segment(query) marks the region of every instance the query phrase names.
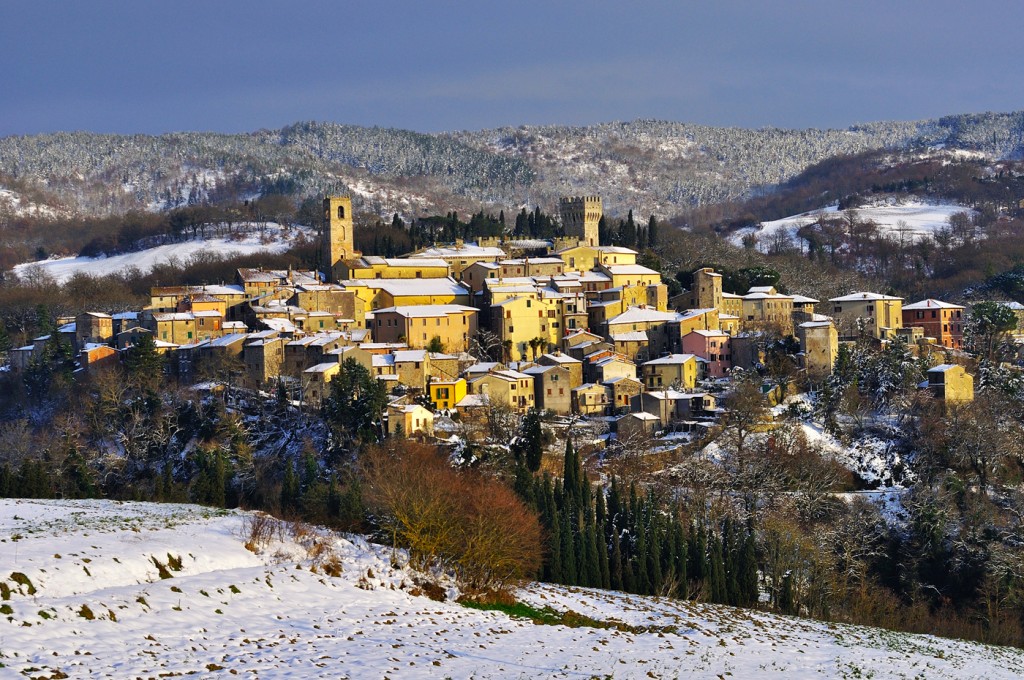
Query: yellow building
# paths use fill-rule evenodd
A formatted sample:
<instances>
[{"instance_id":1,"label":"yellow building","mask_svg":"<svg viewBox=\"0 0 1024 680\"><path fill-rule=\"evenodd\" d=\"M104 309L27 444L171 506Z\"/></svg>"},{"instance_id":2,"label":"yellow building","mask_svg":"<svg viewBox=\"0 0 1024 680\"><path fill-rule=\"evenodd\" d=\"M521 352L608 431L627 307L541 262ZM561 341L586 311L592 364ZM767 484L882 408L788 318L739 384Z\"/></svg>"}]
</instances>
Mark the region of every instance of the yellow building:
<instances>
[{"instance_id":1,"label":"yellow building","mask_svg":"<svg viewBox=\"0 0 1024 680\"><path fill-rule=\"evenodd\" d=\"M433 246L408 256L411 259L441 259L448 263L452 276L456 279L460 279L465 269L476 262L495 262L509 258L508 254L501 248L495 245L479 245L475 243L465 243L458 238L453 246Z\"/></svg>"},{"instance_id":2,"label":"yellow building","mask_svg":"<svg viewBox=\"0 0 1024 680\"><path fill-rule=\"evenodd\" d=\"M364 304L367 311L398 306L437 305L453 304L458 305L468 305L472 301L469 289L449 278L411 279L352 279L341 282L345 289L353 292Z\"/></svg>"},{"instance_id":3,"label":"yellow building","mask_svg":"<svg viewBox=\"0 0 1024 680\"><path fill-rule=\"evenodd\" d=\"M510 370L499 370L490 372L470 381L469 386L472 393L486 397L490 403L507 404L517 411L524 414L535 406L534 379L530 375Z\"/></svg>"},{"instance_id":4,"label":"yellow building","mask_svg":"<svg viewBox=\"0 0 1024 680\"><path fill-rule=\"evenodd\" d=\"M337 267L341 280L352 279L402 279L447 278L450 274L450 268L446 260L434 258L387 258L376 256L365 255L360 257L341 261Z\"/></svg>"},{"instance_id":5,"label":"yellow building","mask_svg":"<svg viewBox=\"0 0 1024 680\"><path fill-rule=\"evenodd\" d=\"M929 386L936 398L947 404L954 403L965 403L973 401L974 397L973 376L966 372L963 366L951 364L941 364L928 370L927 374Z\"/></svg>"},{"instance_id":6,"label":"yellow building","mask_svg":"<svg viewBox=\"0 0 1024 680\"><path fill-rule=\"evenodd\" d=\"M839 335L841 340L854 340L861 337L871 337L881 340L894 339L903 325L902 298L867 292L857 292L850 295L829 299Z\"/></svg>"},{"instance_id":7,"label":"yellow building","mask_svg":"<svg viewBox=\"0 0 1024 680\"><path fill-rule=\"evenodd\" d=\"M520 360L533 359L557 345L564 331L562 320L563 307L560 298L543 296L537 293L508 298L490 306L490 330L497 335L508 351L507 360Z\"/></svg>"},{"instance_id":8,"label":"yellow building","mask_svg":"<svg viewBox=\"0 0 1024 680\"><path fill-rule=\"evenodd\" d=\"M354 248L354 229L351 197L328 196L323 199L324 221L321 243L322 268L325 280L332 283L343 278L340 266L345 260L355 257L357 253Z\"/></svg>"},{"instance_id":9,"label":"yellow building","mask_svg":"<svg viewBox=\"0 0 1024 680\"><path fill-rule=\"evenodd\" d=\"M374 316L372 329L375 341L391 343L403 342L413 349L429 348L436 338L445 352L455 353L467 351L471 340L478 332L478 313L475 308L454 304L424 304L412 306L398 306L377 310Z\"/></svg>"},{"instance_id":10,"label":"yellow building","mask_svg":"<svg viewBox=\"0 0 1024 680\"><path fill-rule=\"evenodd\" d=\"M586 272L592 270L599 264L608 265L631 265L636 264L637 251L619 246L601 246L575 245L556 251L555 255L565 262L567 272Z\"/></svg>"},{"instance_id":11,"label":"yellow building","mask_svg":"<svg viewBox=\"0 0 1024 680\"><path fill-rule=\"evenodd\" d=\"M742 297L742 327L753 329L769 327L777 328L783 336L793 335L793 297L781 294L772 286L752 287L748 293Z\"/></svg>"},{"instance_id":12,"label":"yellow building","mask_svg":"<svg viewBox=\"0 0 1024 680\"><path fill-rule=\"evenodd\" d=\"M642 364L645 385L649 390L662 389L669 387L680 389L695 389L698 374L697 357L691 354L673 354L668 356L649 361Z\"/></svg>"},{"instance_id":13,"label":"yellow building","mask_svg":"<svg viewBox=\"0 0 1024 680\"><path fill-rule=\"evenodd\" d=\"M433 434L433 413L419 404L407 404L403 405L388 405L388 434L394 436L400 433L406 437L417 435L425 435L429 436Z\"/></svg>"},{"instance_id":14,"label":"yellow building","mask_svg":"<svg viewBox=\"0 0 1024 680\"><path fill-rule=\"evenodd\" d=\"M75 317L75 342L77 348L81 348L88 344L108 344L114 340L113 319L109 314L98 312L86 312Z\"/></svg>"},{"instance_id":15,"label":"yellow building","mask_svg":"<svg viewBox=\"0 0 1024 680\"><path fill-rule=\"evenodd\" d=\"M340 373L341 365L336 362L325 362L306 369L302 374L302 402L314 408L318 408L330 392L329 383Z\"/></svg>"},{"instance_id":16,"label":"yellow building","mask_svg":"<svg viewBox=\"0 0 1024 680\"><path fill-rule=\"evenodd\" d=\"M255 387L263 386L279 378L284 360L284 350L287 339L278 336L273 330L250 335L243 349L242 357L250 383Z\"/></svg>"},{"instance_id":17,"label":"yellow building","mask_svg":"<svg viewBox=\"0 0 1024 680\"><path fill-rule=\"evenodd\" d=\"M465 379L460 378L453 380L431 380L429 383L429 399L436 409L454 409L456 404L464 398L468 392L468 386Z\"/></svg>"}]
</instances>

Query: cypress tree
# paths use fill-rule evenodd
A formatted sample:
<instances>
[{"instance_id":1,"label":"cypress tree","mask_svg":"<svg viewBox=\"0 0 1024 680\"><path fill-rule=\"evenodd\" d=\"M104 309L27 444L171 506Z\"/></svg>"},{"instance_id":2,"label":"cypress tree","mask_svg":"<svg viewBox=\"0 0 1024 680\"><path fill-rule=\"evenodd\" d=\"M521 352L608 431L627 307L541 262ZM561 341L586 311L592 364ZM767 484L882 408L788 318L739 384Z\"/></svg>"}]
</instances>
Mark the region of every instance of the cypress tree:
<instances>
[{"instance_id":1,"label":"cypress tree","mask_svg":"<svg viewBox=\"0 0 1024 680\"><path fill-rule=\"evenodd\" d=\"M539 414L532 408L524 419L523 428L525 462L526 466L530 472L535 472L539 470L543 453L543 449L542 440L543 436L540 418Z\"/></svg>"},{"instance_id":2,"label":"cypress tree","mask_svg":"<svg viewBox=\"0 0 1024 680\"><path fill-rule=\"evenodd\" d=\"M588 521L584 538L586 551L585 565L587 577L586 583L589 587L598 588L602 587L602 580L596 524Z\"/></svg>"},{"instance_id":3,"label":"cypress tree","mask_svg":"<svg viewBox=\"0 0 1024 680\"><path fill-rule=\"evenodd\" d=\"M742 605L747 606L756 606L759 600L758 573L754 535L752 531L748 531L743 546L740 563L740 588L742 596Z\"/></svg>"},{"instance_id":4,"label":"cypress tree","mask_svg":"<svg viewBox=\"0 0 1024 680\"><path fill-rule=\"evenodd\" d=\"M553 583L564 583L563 574L561 552L560 522L554 520L549 528L548 538L549 550L548 558L544 564L543 580Z\"/></svg>"},{"instance_id":5,"label":"cypress tree","mask_svg":"<svg viewBox=\"0 0 1024 680\"><path fill-rule=\"evenodd\" d=\"M787 572L782 579L782 586L778 601L778 607L781 612L785 614L794 614L796 609L795 602L795 597L791 572Z\"/></svg>"},{"instance_id":6,"label":"cypress tree","mask_svg":"<svg viewBox=\"0 0 1024 680\"><path fill-rule=\"evenodd\" d=\"M620 538L617 530L613 525L612 530L612 549L610 559L609 569L610 587L614 590L625 590L623 578L623 559L620 542Z\"/></svg>"},{"instance_id":7,"label":"cypress tree","mask_svg":"<svg viewBox=\"0 0 1024 680\"><path fill-rule=\"evenodd\" d=\"M710 549L708 569L710 577L710 601L714 603L726 604L727 595L726 590L722 544L718 536L712 536L710 539Z\"/></svg>"},{"instance_id":8,"label":"cypress tree","mask_svg":"<svg viewBox=\"0 0 1024 680\"><path fill-rule=\"evenodd\" d=\"M722 539L723 561L723 568L725 573L726 595L726 602L732 606L738 606L741 599L739 585L736 542L732 523L730 518L726 518L724 525Z\"/></svg>"},{"instance_id":9,"label":"cypress tree","mask_svg":"<svg viewBox=\"0 0 1024 680\"><path fill-rule=\"evenodd\" d=\"M646 595L651 593L651 585L647 567L647 563L649 547L645 530L642 521L637 521L636 524L635 576L636 580L636 592Z\"/></svg>"},{"instance_id":10,"label":"cypress tree","mask_svg":"<svg viewBox=\"0 0 1024 680\"><path fill-rule=\"evenodd\" d=\"M610 568L607 542L605 538L605 530L603 524L598 524L595 529L595 539L597 544L599 564L600 580L600 587L606 589L610 588Z\"/></svg>"},{"instance_id":11,"label":"cypress tree","mask_svg":"<svg viewBox=\"0 0 1024 680\"><path fill-rule=\"evenodd\" d=\"M658 242L658 223L654 215L652 214L649 219L647 230L647 244L649 248L654 248Z\"/></svg>"},{"instance_id":12,"label":"cypress tree","mask_svg":"<svg viewBox=\"0 0 1024 680\"><path fill-rule=\"evenodd\" d=\"M561 583L568 585L577 585L577 575L576 568L577 564L573 533L569 520L568 512L562 511L559 530L560 548L561 568L562 574Z\"/></svg>"},{"instance_id":13,"label":"cypress tree","mask_svg":"<svg viewBox=\"0 0 1024 680\"><path fill-rule=\"evenodd\" d=\"M660 532L657 523L652 523L648 533L647 539L648 543L646 561L646 568L650 591L651 594L658 595L661 591L662 581L661 558Z\"/></svg>"},{"instance_id":14,"label":"cypress tree","mask_svg":"<svg viewBox=\"0 0 1024 680\"><path fill-rule=\"evenodd\" d=\"M688 574L687 565L688 561L687 548L687 542L681 522L674 521L674 531L676 535L675 547L676 551L674 558L675 568L675 576L677 580L679 589L676 596L683 597L688 597Z\"/></svg>"},{"instance_id":15,"label":"cypress tree","mask_svg":"<svg viewBox=\"0 0 1024 680\"><path fill-rule=\"evenodd\" d=\"M573 508L578 499L577 494L579 487L579 463L572 445L571 438L567 437L564 457L563 474L563 494L565 497L565 507Z\"/></svg>"}]
</instances>

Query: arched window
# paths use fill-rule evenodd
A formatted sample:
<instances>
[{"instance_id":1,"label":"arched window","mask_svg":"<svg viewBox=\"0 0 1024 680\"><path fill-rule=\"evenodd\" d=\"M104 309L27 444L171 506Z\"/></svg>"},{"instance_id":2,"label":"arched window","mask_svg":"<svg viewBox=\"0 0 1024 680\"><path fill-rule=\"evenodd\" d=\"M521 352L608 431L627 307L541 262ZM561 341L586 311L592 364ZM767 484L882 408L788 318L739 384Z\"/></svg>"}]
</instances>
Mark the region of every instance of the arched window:
<instances>
[{"instance_id":1,"label":"arched window","mask_svg":"<svg viewBox=\"0 0 1024 680\"><path fill-rule=\"evenodd\" d=\"M343 205L339 205L337 209L337 218L340 219L344 219L345 217L345 209Z\"/></svg>"}]
</instances>

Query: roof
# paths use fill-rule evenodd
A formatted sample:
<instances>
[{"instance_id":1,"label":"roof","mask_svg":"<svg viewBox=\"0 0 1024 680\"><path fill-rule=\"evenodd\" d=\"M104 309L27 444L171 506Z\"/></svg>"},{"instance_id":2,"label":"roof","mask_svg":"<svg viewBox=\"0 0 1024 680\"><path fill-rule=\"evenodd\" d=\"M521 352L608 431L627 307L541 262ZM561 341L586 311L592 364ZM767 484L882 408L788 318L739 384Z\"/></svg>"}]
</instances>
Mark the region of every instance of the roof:
<instances>
[{"instance_id":1,"label":"roof","mask_svg":"<svg viewBox=\"0 0 1024 680\"><path fill-rule=\"evenodd\" d=\"M616 342L648 342L648 337L645 331L630 331L629 332L615 333L610 334L613 341Z\"/></svg>"},{"instance_id":2,"label":"roof","mask_svg":"<svg viewBox=\"0 0 1024 680\"><path fill-rule=\"evenodd\" d=\"M660 275L660 273L642 265L634 264L615 264L611 265L601 265L613 275Z\"/></svg>"},{"instance_id":3,"label":"roof","mask_svg":"<svg viewBox=\"0 0 1024 680\"><path fill-rule=\"evenodd\" d=\"M791 296L795 304L814 304L820 302L819 300L809 297L802 295L798 294Z\"/></svg>"},{"instance_id":4,"label":"roof","mask_svg":"<svg viewBox=\"0 0 1024 680\"><path fill-rule=\"evenodd\" d=\"M607 321L608 325L632 323L657 322L666 322L678 320L679 316L676 312L664 312L654 309L639 307L630 307L629 309Z\"/></svg>"},{"instance_id":5,"label":"roof","mask_svg":"<svg viewBox=\"0 0 1024 680\"><path fill-rule=\"evenodd\" d=\"M724 336L728 337L728 334L720 330L712 330L696 329L692 331L686 335L697 334L706 337L720 337Z\"/></svg>"},{"instance_id":6,"label":"roof","mask_svg":"<svg viewBox=\"0 0 1024 680\"><path fill-rule=\"evenodd\" d=\"M958 365L954 364L941 364L936 366L929 369L928 373L933 373L945 372L958 367Z\"/></svg>"},{"instance_id":7,"label":"roof","mask_svg":"<svg viewBox=\"0 0 1024 680\"><path fill-rule=\"evenodd\" d=\"M573 357L563 353L554 354L549 353L541 355L541 358L546 358L552 361L563 364L582 363L581 361Z\"/></svg>"},{"instance_id":8,"label":"roof","mask_svg":"<svg viewBox=\"0 0 1024 680\"><path fill-rule=\"evenodd\" d=\"M847 302L870 301L891 301L902 300L903 298L896 297L870 292L857 292L848 295L830 299L829 302Z\"/></svg>"},{"instance_id":9,"label":"roof","mask_svg":"<svg viewBox=\"0 0 1024 680\"><path fill-rule=\"evenodd\" d=\"M639 420L646 421L659 421L660 423L660 418L658 416L640 411L642 412L637 412L629 413L623 416L623 418L627 418L631 417Z\"/></svg>"},{"instance_id":10,"label":"roof","mask_svg":"<svg viewBox=\"0 0 1024 680\"><path fill-rule=\"evenodd\" d=\"M327 362L323 363L320 363L305 370L304 373L323 373L340 368L340 364L336 362Z\"/></svg>"},{"instance_id":11,"label":"roof","mask_svg":"<svg viewBox=\"0 0 1024 680\"><path fill-rule=\"evenodd\" d=\"M466 312L477 312L477 309L469 306L453 304L442 304L438 305L420 305L398 306L375 310L375 314L390 313L396 313L404 317L411 318L436 317L451 314L456 314Z\"/></svg>"},{"instance_id":12,"label":"roof","mask_svg":"<svg viewBox=\"0 0 1024 680\"><path fill-rule=\"evenodd\" d=\"M944 302L939 300L929 298L921 301L906 305L901 308L905 311L913 311L931 309L964 309L963 306Z\"/></svg>"},{"instance_id":13,"label":"roof","mask_svg":"<svg viewBox=\"0 0 1024 680\"><path fill-rule=\"evenodd\" d=\"M424 259L431 258L454 259L474 257L498 257L503 258L507 257L507 253L501 248L488 246L483 248L475 243L466 243L460 247L454 245L436 246L427 248L418 253L411 254L407 258Z\"/></svg>"},{"instance_id":14,"label":"roof","mask_svg":"<svg viewBox=\"0 0 1024 680\"><path fill-rule=\"evenodd\" d=\"M596 246L595 248L598 252L616 254L638 254L637 251L621 246L610 246Z\"/></svg>"},{"instance_id":15,"label":"roof","mask_svg":"<svg viewBox=\"0 0 1024 680\"><path fill-rule=\"evenodd\" d=\"M644 363L643 366L654 365L676 365L686 363L692 360L697 360L696 356L692 354L671 354L668 356L659 358Z\"/></svg>"},{"instance_id":16,"label":"roof","mask_svg":"<svg viewBox=\"0 0 1024 680\"><path fill-rule=\"evenodd\" d=\"M398 350L393 353L394 358L394 362L422 362L426 360L427 354L426 350L418 349L420 350Z\"/></svg>"}]
</instances>

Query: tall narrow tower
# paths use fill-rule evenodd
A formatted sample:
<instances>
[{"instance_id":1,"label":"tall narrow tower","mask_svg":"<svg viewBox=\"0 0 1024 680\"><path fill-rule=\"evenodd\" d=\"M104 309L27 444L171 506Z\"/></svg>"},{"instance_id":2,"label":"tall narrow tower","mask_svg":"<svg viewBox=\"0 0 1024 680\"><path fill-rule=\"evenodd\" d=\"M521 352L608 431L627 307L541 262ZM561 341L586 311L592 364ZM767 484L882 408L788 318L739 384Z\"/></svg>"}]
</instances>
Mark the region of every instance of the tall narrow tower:
<instances>
[{"instance_id":1,"label":"tall narrow tower","mask_svg":"<svg viewBox=\"0 0 1024 680\"><path fill-rule=\"evenodd\" d=\"M354 257L352 205L351 198L347 196L328 196L323 199L324 219L324 228L322 234L322 268L326 281L336 281L337 262Z\"/></svg>"},{"instance_id":2,"label":"tall narrow tower","mask_svg":"<svg viewBox=\"0 0 1024 680\"><path fill-rule=\"evenodd\" d=\"M601 198L597 196L587 196L585 197L566 197L560 199L560 213L563 229L566 236L580 239L582 245L595 246L599 245L599 231L598 227L603 211Z\"/></svg>"}]
</instances>

